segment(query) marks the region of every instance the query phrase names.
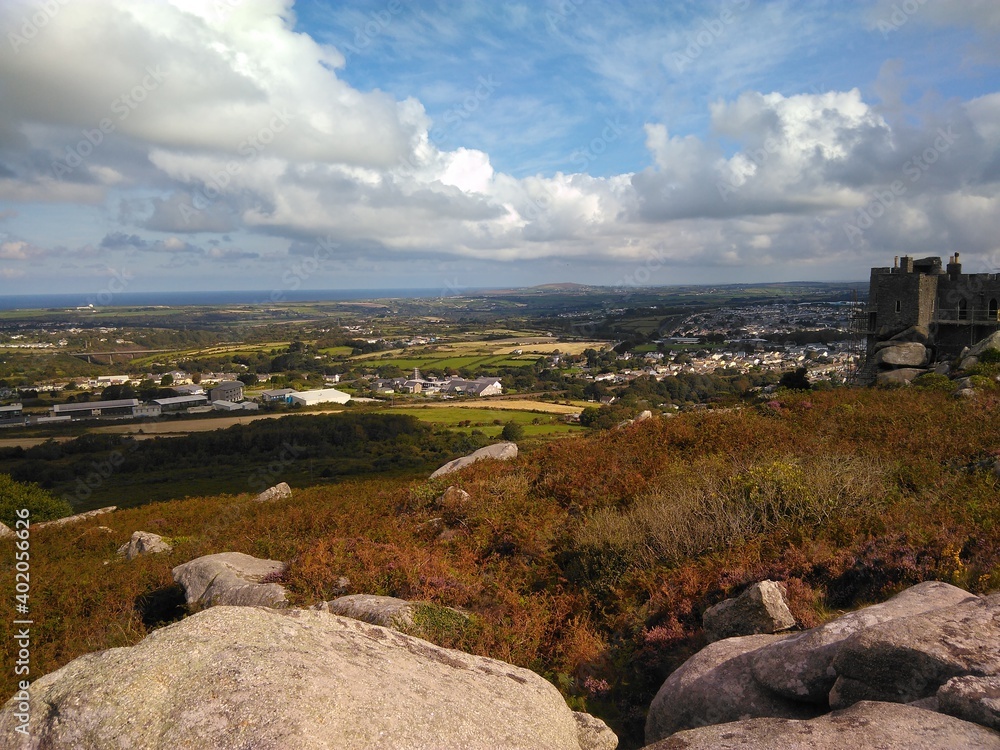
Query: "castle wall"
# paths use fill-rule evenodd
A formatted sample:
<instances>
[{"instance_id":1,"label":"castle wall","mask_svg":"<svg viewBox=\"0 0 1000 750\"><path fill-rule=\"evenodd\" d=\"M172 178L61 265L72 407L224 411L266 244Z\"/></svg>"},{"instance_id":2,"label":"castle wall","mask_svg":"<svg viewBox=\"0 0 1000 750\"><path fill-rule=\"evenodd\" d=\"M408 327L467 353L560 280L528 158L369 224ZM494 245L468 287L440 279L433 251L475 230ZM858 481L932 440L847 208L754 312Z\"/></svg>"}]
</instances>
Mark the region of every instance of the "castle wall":
<instances>
[{"instance_id":1,"label":"castle wall","mask_svg":"<svg viewBox=\"0 0 1000 750\"><path fill-rule=\"evenodd\" d=\"M942 269L940 257L932 257L915 260L909 257L897 258L895 267L871 268L869 299L866 307L867 323L867 363L863 369L873 376L872 356L878 343L888 340L914 326L924 328L928 334L927 344L936 360L954 358L965 348L1000 330L1000 274L963 274L957 252L949 262L946 269Z\"/></svg>"},{"instance_id":2,"label":"castle wall","mask_svg":"<svg viewBox=\"0 0 1000 750\"><path fill-rule=\"evenodd\" d=\"M999 329L997 310L1000 305L1000 277L996 274L955 274L951 276L942 276L939 285L937 300L938 310L933 331L934 342L940 354L951 356L957 355L964 347L972 345Z\"/></svg>"}]
</instances>

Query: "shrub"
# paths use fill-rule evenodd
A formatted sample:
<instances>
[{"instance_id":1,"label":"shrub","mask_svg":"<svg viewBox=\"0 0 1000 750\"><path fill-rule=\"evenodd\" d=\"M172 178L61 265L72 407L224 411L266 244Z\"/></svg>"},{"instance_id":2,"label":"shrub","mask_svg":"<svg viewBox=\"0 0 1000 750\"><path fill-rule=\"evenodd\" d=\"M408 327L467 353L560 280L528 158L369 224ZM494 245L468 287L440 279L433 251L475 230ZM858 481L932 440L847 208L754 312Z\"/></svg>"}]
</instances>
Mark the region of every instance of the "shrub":
<instances>
[{"instance_id":1,"label":"shrub","mask_svg":"<svg viewBox=\"0 0 1000 750\"><path fill-rule=\"evenodd\" d=\"M16 481L8 474L0 474L0 521L13 528L17 517L16 512L20 509L29 509L31 523L55 519L73 514L72 507L65 501L54 496L34 483Z\"/></svg>"},{"instance_id":2,"label":"shrub","mask_svg":"<svg viewBox=\"0 0 1000 750\"><path fill-rule=\"evenodd\" d=\"M522 425L513 421L509 421L504 426L501 435L504 440L516 442L524 437L524 429Z\"/></svg>"},{"instance_id":3,"label":"shrub","mask_svg":"<svg viewBox=\"0 0 1000 750\"><path fill-rule=\"evenodd\" d=\"M981 353L978 358L979 363L986 364L1000 364L1000 349L990 348Z\"/></svg>"},{"instance_id":4,"label":"shrub","mask_svg":"<svg viewBox=\"0 0 1000 750\"><path fill-rule=\"evenodd\" d=\"M949 391L954 389L954 383L946 375L930 372L932 373L926 373L916 378L912 381L912 385L916 387L930 389L945 390Z\"/></svg>"}]
</instances>

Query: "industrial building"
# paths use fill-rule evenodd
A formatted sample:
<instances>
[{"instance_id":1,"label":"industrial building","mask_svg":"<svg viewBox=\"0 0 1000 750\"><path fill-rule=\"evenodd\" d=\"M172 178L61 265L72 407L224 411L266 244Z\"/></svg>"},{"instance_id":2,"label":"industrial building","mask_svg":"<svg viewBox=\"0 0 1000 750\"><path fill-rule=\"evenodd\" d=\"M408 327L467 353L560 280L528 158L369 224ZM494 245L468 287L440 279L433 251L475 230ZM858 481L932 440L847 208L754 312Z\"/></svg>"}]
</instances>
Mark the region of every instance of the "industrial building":
<instances>
[{"instance_id":1,"label":"industrial building","mask_svg":"<svg viewBox=\"0 0 1000 750\"><path fill-rule=\"evenodd\" d=\"M289 404L307 406L324 403L345 403L352 398L350 394L331 388L298 392L294 391L287 395L286 400Z\"/></svg>"},{"instance_id":2,"label":"industrial building","mask_svg":"<svg viewBox=\"0 0 1000 750\"><path fill-rule=\"evenodd\" d=\"M204 395L188 395L156 399L152 402L160 407L162 412L179 411L191 408L192 407L206 405L209 399Z\"/></svg>"},{"instance_id":3,"label":"industrial building","mask_svg":"<svg viewBox=\"0 0 1000 750\"><path fill-rule=\"evenodd\" d=\"M218 400L220 401L213 401L211 405L214 410L231 412L245 410L250 411L259 409L258 404L251 402L242 402L238 403L229 401Z\"/></svg>"},{"instance_id":4,"label":"industrial building","mask_svg":"<svg viewBox=\"0 0 1000 750\"><path fill-rule=\"evenodd\" d=\"M54 417L68 416L74 419L115 416L132 416L133 409L140 405L137 398L128 399L60 404L52 406L50 414Z\"/></svg>"}]
</instances>

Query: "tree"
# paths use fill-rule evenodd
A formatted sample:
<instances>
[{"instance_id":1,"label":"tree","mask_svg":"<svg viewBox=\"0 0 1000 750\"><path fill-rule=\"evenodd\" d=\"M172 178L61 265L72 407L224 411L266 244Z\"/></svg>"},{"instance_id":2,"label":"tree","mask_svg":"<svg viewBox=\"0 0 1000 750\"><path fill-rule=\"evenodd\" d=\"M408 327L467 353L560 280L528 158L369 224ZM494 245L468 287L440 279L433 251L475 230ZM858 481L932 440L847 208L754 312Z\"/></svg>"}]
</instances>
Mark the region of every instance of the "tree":
<instances>
[{"instance_id":1,"label":"tree","mask_svg":"<svg viewBox=\"0 0 1000 750\"><path fill-rule=\"evenodd\" d=\"M801 367L796 370L783 373L778 383L779 387L782 387L794 390L810 390L812 386L808 378L808 371L806 367Z\"/></svg>"},{"instance_id":2,"label":"tree","mask_svg":"<svg viewBox=\"0 0 1000 750\"><path fill-rule=\"evenodd\" d=\"M14 529L18 516L17 511L27 509L31 523L58 518L72 514L73 510L69 503L52 495L51 493L32 483L15 481L10 475L0 473L0 521Z\"/></svg>"},{"instance_id":3,"label":"tree","mask_svg":"<svg viewBox=\"0 0 1000 750\"><path fill-rule=\"evenodd\" d=\"M505 424L501 433L501 437L505 440L515 442L523 438L524 436L524 429L522 425L514 421L510 421Z\"/></svg>"},{"instance_id":4,"label":"tree","mask_svg":"<svg viewBox=\"0 0 1000 750\"><path fill-rule=\"evenodd\" d=\"M162 376L160 383L161 386L166 387L172 386L174 382L174 378L171 374L167 373Z\"/></svg>"}]
</instances>

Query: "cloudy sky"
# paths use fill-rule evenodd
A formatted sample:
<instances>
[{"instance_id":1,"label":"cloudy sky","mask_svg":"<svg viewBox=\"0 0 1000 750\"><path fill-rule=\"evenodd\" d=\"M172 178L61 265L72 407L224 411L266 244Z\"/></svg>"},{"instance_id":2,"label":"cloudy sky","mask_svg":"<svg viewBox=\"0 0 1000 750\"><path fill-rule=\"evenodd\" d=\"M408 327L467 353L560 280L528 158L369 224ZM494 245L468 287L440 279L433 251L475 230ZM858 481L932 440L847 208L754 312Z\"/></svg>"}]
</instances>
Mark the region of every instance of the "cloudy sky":
<instances>
[{"instance_id":1,"label":"cloudy sky","mask_svg":"<svg viewBox=\"0 0 1000 750\"><path fill-rule=\"evenodd\" d=\"M464 289L570 281L610 285L864 279L870 265L891 265L892 256L962 253L967 271L1000 269L1000 3L995 0L615 0L483 0L2 0L0 18L0 294L191 289L426 288L453 294Z\"/></svg>"}]
</instances>

